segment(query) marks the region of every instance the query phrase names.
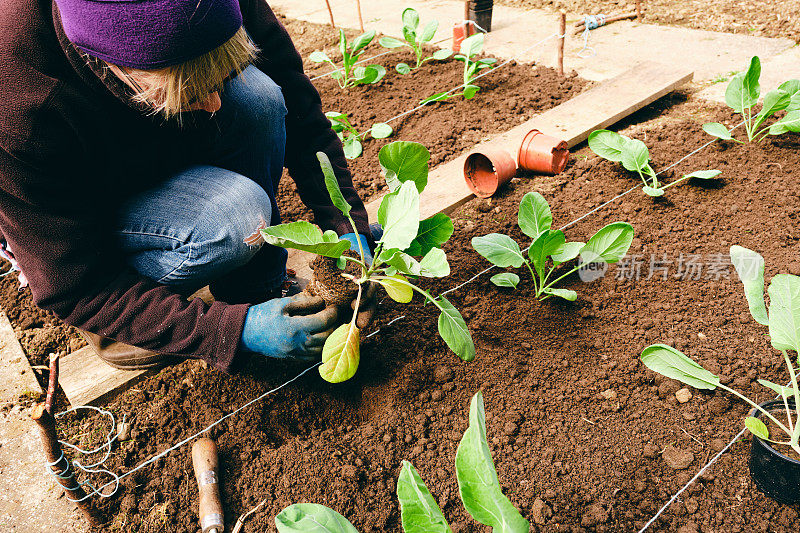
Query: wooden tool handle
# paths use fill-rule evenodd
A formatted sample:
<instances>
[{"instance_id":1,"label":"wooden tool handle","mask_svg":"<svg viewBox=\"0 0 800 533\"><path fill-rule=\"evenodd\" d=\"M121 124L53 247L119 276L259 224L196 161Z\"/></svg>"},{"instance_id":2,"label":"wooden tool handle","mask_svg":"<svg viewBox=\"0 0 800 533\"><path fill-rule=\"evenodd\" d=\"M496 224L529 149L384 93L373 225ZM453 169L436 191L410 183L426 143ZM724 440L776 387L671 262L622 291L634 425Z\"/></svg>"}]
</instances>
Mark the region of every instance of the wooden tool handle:
<instances>
[{"instance_id":1,"label":"wooden tool handle","mask_svg":"<svg viewBox=\"0 0 800 533\"><path fill-rule=\"evenodd\" d=\"M196 440L192 448L192 459L199 490L199 515L201 528L203 533L223 533L224 528L223 509L220 496L218 474L218 464L217 447L213 440L206 438Z\"/></svg>"}]
</instances>

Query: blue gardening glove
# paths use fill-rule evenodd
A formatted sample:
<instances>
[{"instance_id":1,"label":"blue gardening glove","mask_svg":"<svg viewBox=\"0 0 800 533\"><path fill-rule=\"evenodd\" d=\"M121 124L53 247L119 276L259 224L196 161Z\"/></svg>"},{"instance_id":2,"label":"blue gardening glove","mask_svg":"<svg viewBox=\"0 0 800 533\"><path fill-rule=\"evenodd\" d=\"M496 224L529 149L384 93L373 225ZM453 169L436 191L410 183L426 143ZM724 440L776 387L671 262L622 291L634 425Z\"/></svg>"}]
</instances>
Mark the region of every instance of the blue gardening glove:
<instances>
[{"instance_id":1,"label":"blue gardening glove","mask_svg":"<svg viewBox=\"0 0 800 533\"><path fill-rule=\"evenodd\" d=\"M336 306L326 308L323 298L309 296L304 292L291 297L273 299L250 307L247 313L241 338L241 346L244 350L275 358L308 362L315 360L320 356L325 341L332 332L337 323L338 315Z\"/></svg>"},{"instance_id":2,"label":"blue gardening glove","mask_svg":"<svg viewBox=\"0 0 800 533\"><path fill-rule=\"evenodd\" d=\"M366 264L369 265L372 263L373 259L372 253L368 245L367 237L361 234L351 233L341 235L341 239L345 239L351 243L350 249L358 253L359 249L358 240L360 240L363 247Z\"/></svg>"}]
</instances>

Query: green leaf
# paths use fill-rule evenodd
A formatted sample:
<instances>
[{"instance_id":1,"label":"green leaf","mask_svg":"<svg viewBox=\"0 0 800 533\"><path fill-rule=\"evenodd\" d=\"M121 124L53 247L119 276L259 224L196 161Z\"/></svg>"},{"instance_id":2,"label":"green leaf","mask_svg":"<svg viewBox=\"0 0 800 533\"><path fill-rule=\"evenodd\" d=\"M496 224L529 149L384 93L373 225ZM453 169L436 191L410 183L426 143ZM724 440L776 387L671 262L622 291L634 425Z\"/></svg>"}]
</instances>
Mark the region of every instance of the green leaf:
<instances>
[{"instance_id":1,"label":"green leaf","mask_svg":"<svg viewBox=\"0 0 800 533\"><path fill-rule=\"evenodd\" d=\"M422 259L420 262L420 275L427 277L447 277L450 273L450 267L447 261L445 252L439 248L432 248Z\"/></svg>"},{"instance_id":2,"label":"green leaf","mask_svg":"<svg viewBox=\"0 0 800 533\"><path fill-rule=\"evenodd\" d=\"M736 74L731 80L726 90L725 99L727 105L737 112L742 113L746 109L752 108L758 101L760 93L759 79L761 70L760 61L758 57L754 56L751 60L750 66L746 72Z\"/></svg>"},{"instance_id":3,"label":"green leaf","mask_svg":"<svg viewBox=\"0 0 800 533\"><path fill-rule=\"evenodd\" d=\"M689 174L684 175L685 178L702 179L711 179L715 178L723 172L719 170L698 170L700 171L695 171Z\"/></svg>"},{"instance_id":4,"label":"green leaf","mask_svg":"<svg viewBox=\"0 0 800 533\"><path fill-rule=\"evenodd\" d=\"M717 122L711 122L703 124L702 129L707 133L712 136L717 137L724 140L732 140L732 135L728 128L722 124Z\"/></svg>"},{"instance_id":5,"label":"green leaf","mask_svg":"<svg viewBox=\"0 0 800 533\"><path fill-rule=\"evenodd\" d=\"M319 368L319 374L325 380L331 383L338 383L350 379L357 371L360 359L360 331L353 321L339 326L328 338L325 342L322 353L322 364Z\"/></svg>"},{"instance_id":6,"label":"green leaf","mask_svg":"<svg viewBox=\"0 0 800 533\"><path fill-rule=\"evenodd\" d=\"M332 202L334 206L342 212L345 217L349 216L351 207L342 194L336 177L334 173L333 168L327 155L323 152L317 152L317 158L324 176L325 185Z\"/></svg>"},{"instance_id":7,"label":"green leaf","mask_svg":"<svg viewBox=\"0 0 800 533\"><path fill-rule=\"evenodd\" d=\"M402 281L408 281L405 277L399 274L395 274L394 276L389 276L396 279L388 280L374 280L378 283L382 285L391 299L400 303L408 303L412 300L413 294L413 289Z\"/></svg>"},{"instance_id":8,"label":"green leaf","mask_svg":"<svg viewBox=\"0 0 800 533\"><path fill-rule=\"evenodd\" d=\"M787 92L779 89L768 92L765 96L761 111L755 116L753 129L756 129L768 118L778 111L786 109L790 105L791 98Z\"/></svg>"},{"instance_id":9,"label":"green leaf","mask_svg":"<svg viewBox=\"0 0 800 533\"><path fill-rule=\"evenodd\" d=\"M472 84L467 84L469 85L465 85L462 94L464 99L468 100L473 98L480 89L480 87Z\"/></svg>"},{"instance_id":10,"label":"green leaf","mask_svg":"<svg viewBox=\"0 0 800 533\"><path fill-rule=\"evenodd\" d=\"M351 160L356 159L363 153L363 147L357 135L350 134L346 138L343 143L343 152L347 160Z\"/></svg>"},{"instance_id":11,"label":"green leaf","mask_svg":"<svg viewBox=\"0 0 800 533\"><path fill-rule=\"evenodd\" d=\"M493 233L482 237L473 237L471 242L476 251L496 266L503 268L512 267L519 268L525 261L518 244L510 237L506 235L497 233Z\"/></svg>"},{"instance_id":12,"label":"green leaf","mask_svg":"<svg viewBox=\"0 0 800 533\"><path fill-rule=\"evenodd\" d=\"M649 196L654 197L659 197L664 195L665 191L661 188L656 188L646 185L642 187L643 192Z\"/></svg>"},{"instance_id":13,"label":"green leaf","mask_svg":"<svg viewBox=\"0 0 800 533\"><path fill-rule=\"evenodd\" d=\"M443 296L439 296L436 300L437 305L440 309L441 313L438 319L438 330L442 338L451 350L464 361L472 361L475 356L475 349L473 341L468 328L462 316L454 306Z\"/></svg>"},{"instance_id":14,"label":"green leaf","mask_svg":"<svg viewBox=\"0 0 800 533\"><path fill-rule=\"evenodd\" d=\"M425 105L432 102L441 101L447 100L449 97L448 93L444 92L440 92L442 93L437 93L424 99L420 103L420 105Z\"/></svg>"},{"instance_id":15,"label":"green leaf","mask_svg":"<svg viewBox=\"0 0 800 533\"><path fill-rule=\"evenodd\" d=\"M401 509L401 520L404 533L451 533L451 530L440 508L414 467L410 462L403 460L402 467L397 484L397 494Z\"/></svg>"},{"instance_id":16,"label":"green leaf","mask_svg":"<svg viewBox=\"0 0 800 533\"><path fill-rule=\"evenodd\" d=\"M779 385L763 379L758 379L757 382L763 386L772 390L782 397L789 398L793 397L794 391L792 388Z\"/></svg>"},{"instance_id":17,"label":"green leaf","mask_svg":"<svg viewBox=\"0 0 800 533\"><path fill-rule=\"evenodd\" d=\"M757 437L765 440L769 439L769 432L767 426L759 419L755 417L750 416L745 418L745 425L748 430Z\"/></svg>"},{"instance_id":18,"label":"green leaf","mask_svg":"<svg viewBox=\"0 0 800 533\"><path fill-rule=\"evenodd\" d=\"M764 298L764 271L765 265L763 257L758 253L734 244L730 249L730 255L731 261L744 286L744 290L751 314L759 324L768 325L769 321Z\"/></svg>"},{"instance_id":19,"label":"green leaf","mask_svg":"<svg viewBox=\"0 0 800 533\"><path fill-rule=\"evenodd\" d=\"M486 428L482 393L478 392L472 399L470 407L470 419L469 426L459 444L456 455L456 471L460 494L465 508L473 518L482 524L492 527L494 532L513 533L529 533L530 524L525 520L502 492L486 437Z\"/></svg>"},{"instance_id":20,"label":"green leaf","mask_svg":"<svg viewBox=\"0 0 800 533\"><path fill-rule=\"evenodd\" d=\"M637 139L627 139L622 149L622 157L621 162L624 168L633 172L641 170L649 163L650 159L649 151L646 145L641 141Z\"/></svg>"},{"instance_id":21,"label":"green leaf","mask_svg":"<svg viewBox=\"0 0 800 533\"><path fill-rule=\"evenodd\" d=\"M392 49L407 46L404 42L394 38L390 37L381 37L378 42L381 46Z\"/></svg>"},{"instance_id":22,"label":"green leaf","mask_svg":"<svg viewBox=\"0 0 800 533\"><path fill-rule=\"evenodd\" d=\"M329 230L324 233L315 225L306 221L298 221L290 223L282 224L261 229L260 232L265 242L280 247L297 249L332 258L339 258L343 252L350 248L349 241L339 239L335 231Z\"/></svg>"},{"instance_id":23,"label":"green leaf","mask_svg":"<svg viewBox=\"0 0 800 533\"><path fill-rule=\"evenodd\" d=\"M583 263L589 263L603 261L610 263L618 262L630 248L634 234L634 229L630 224L622 222L614 222L604 227L591 237L580 253Z\"/></svg>"},{"instance_id":24,"label":"green leaf","mask_svg":"<svg viewBox=\"0 0 800 533\"><path fill-rule=\"evenodd\" d=\"M484 33L478 33L463 40L458 51L468 58L469 58L481 52L484 44Z\"/></svg>"},{"instance_id":25,"label":"green leaf","mask_svg":"<svg viewBox=\"0 0 800 533\"><path fill-rule=\"evenodd\" d=\"M784 82L778 86L778 89L787 92L792 98L796 93L800 92L800 80L796 79L792 79Z\"/></svg>"},{"instance_id":26,"label":"green leaf","mask_svg":"<svg viewBox=\"0 0 800 533\"><path fill-rule=\"evenodd\" d=\"M354 526L340 514L322 505L310 503L299 503L288 506L275 517L275 524L279 533L358 533Z\"/></svg>"},{"instance_id":27,"label":"green leaf","mask_svg":"<svg viewBox=\"0 0 800 533\"><path fill-rule=\"evenodd\" d=\"M422 256L426 254L434 247L440 247L448 241L454 232L454 228L453 223L449 216L443 213L438 213L427 219L420 221L418 232L416 237L406 251L409 254L413 256Z\"/></svg>"},{"instance_id":28,"label":"green leaf","mask_svg":"<svg viewBox=\"0 0 800 533\"><path fill-rule=\"evenodd\" d=\"M565 245L565 234L560 230L546 230L533 242L528 250L528 255L541 279L544 275L543 271L548 257L562 250Z\"/></svg>"},{"instance_id":29,"label":"green leaf","mask_svg":"<svg viewBox=\"0 0 800 533\"><path fill-rule=\"evenodd\" d=\"M417 234L419 226L419 195L414 181L405 181L396 192L386 195L381 203L383 217L379 209L379 222L384 226L384 233L381 240L386 248L396 248L402 250L408 248Z\"/></svg>"},{"instance_id":30,"label":"green leaf","mask_svg":"<svg viewBox=\"0 0 800 533\"><path fill-rule=\"evenodd\" d=\"M555 266L574 259L578 256L585 245L583 242L567 242L559 252L551 256Z\"/></svg>"},{"instance_id":31,"label":"green leaf","mask_svg":"<svg viewBox=\"0 0 800 533\"><path fill-rule=\"evenodd\" d=\"M420 264L417 260L397 249L384 249L381 253L379 257L381 261L397 271L410 276L420 276L422 271Z\"/></svg>"},{"instance_id":32,"label":"green leaf","mask_svg":"<svg viewBox=\"0 0 800 533\"><path fill-rule=\"evenodd\" d=\"M550 229L552 224L552 213L549 205L543 196L539 193L534 191L525 194L521 200L518 215L518 224L523 233L532 239L537 239L544 232Z\"/></svg>"},{"instance_id":33,"label":"green leaf","mask_svg":"<svg viewBox=\"0 0 800 533\"><path fill-rule=\"evenodd\" d=\"M353 71L353 75L357 84L374 84L381 80L385 76L386 72L385 67L378 65L371 65L366 67L356 67Z\"/></svg>"},{"instance_id":34,"label":"green leaf","mask_svg":"<svg viewBox=\"0 0 800 533\"><path fill-rule=\"evenodd\" d=\"M419 16L417 11L413 8L408 7L402 13L401 17L404 27L412 30L416 30L419 25Z\"/></svg>"},{"instance_id":35,"label":"green leaf","mask_svg":"<svg viewBox=\"0 0 800 533\"><path fill-rule=\"evenodd\" d=\"M454 52L450 49L444 48L445 49L440 49L435 51L432 55L433 59L438 60L443 60L449 58L453 53Z\"/></svg>"},{"instance_id":36,"label":"green leaf","mask_svg":"<svg viewBox=\"0 0 800 533\"><path fill-rule=\"evenodd\" d=\"M577 298L577 294L575 291L564 289L556 289L547 287L543 289L543 292L548 295L555 296L562 298L569 301L575 301Z\"/></svg>"},{"instance_id":37,"label":"green leaf","mask_svg":"<svg viewBox=\"0 0 800 533\"><path fill-rule=\"evenodd\" d=\"M438 28L439 24L437 20L432 20L425 26L420 36L419 37L419 41L423 43L431 41L435 34Z\"/></svg>"},{"instance_id":38,"label":"green leaf","mask_svg":"<svg viewBox=\"0 0 800 533\"><path fill-rule=\"evenodd\" d=\"M719 385L719 378L702 367L676 349L663 344L654 344L644 349L640 357L643 364L651 370L672 379L676 379L687 385L700 389L713 390Z\"/></svg>"},{"instance_id":39,"label":"green leaf","mask_svg":"<svg viewBox=\"0 0 800 533\"><path fill-rule=\"evenodd\" d=\"M772 280L768 288L768 293L770 298L769 313L769 332L772 346L778 350L793 350L800 353L800 277L787 274L777 274Z\"/></svg>"},{"instance_id":40,"label":"green leaf","mask_svg":"<svg viewBox=\"0 0 800 533\"><path fill-rule=\"evenodd\" d=\"M396 65L395 68L397 72L403 75L409 74L411 72L411 68L408 64L404 63L401 62Z\"/></svg>"},{"instance_id":41,"label":"green leaf","mask_svg":"<svg viewBox=\"0 0 800 533\"><path fill-rule=\"evenodd\" d=\"M319 51L313 51L309 56L309 60L313 62L318 63L326 62L333 63L329 57L325 52Z\"/></svg>"},{"instance_id":42,"label":"green leaf","mask_svg":"<svg viewBox=\"0 0 800 533\"><path fill-rule=\"evenodd\" d=\"M339 27L339 50L343 57L343 63L346 65L350 64L350 53L348 50L348 44L345 32Z\"/></svg>"},{"instance_id":43,"label":"green leaf","mask_svg":"<svg viewBox=\"0 0 800 533\"><path fill-rule=\"evenodd\" d=\"M371 30L364 33L356 37L353 41L351 45L351 50L353 54L355 54L371 43L375 36L375 31Z\"/></svg>"},{"instance_id":44,"label":"green leaf","mask_svg":"<svg viewBox=\"0 0 800 533\"><path fill-rule=\"evenodd\" d=\"M770 126L769 133L771 135L780 135L789 132L800 132L800 110L794 110L787 113L781 120Z\"/></svg>"},{"instance_id":45,"label":"green leaf","mask_svg":"<svg viewBox=\"0 0 800 533\"><path fill-rule=\"evenodd\" d=\"M518 275L514 273L505 272L494 275L489 279L494 284L499 287L508 287L517 288L520 281L520 279Z\"/></svg>"},{"instance_id":46,"label":"green leaf","mask_svg":"<svg viewBox=\"0 0 800 533\"><path fill-rule=\"evenodd\" d=\"M617 133L607 130L596 130L591 133L588 138L588 144L591 150L597 155L607 160L614 162L621 162L623 157L623 149L628 138Z\"/></svg>"},{"instance_id":47,"label":"green leaf","mask_svg":"<svg viewBox=\"0 0 800 533\"><path fill-rule=\"evenodd\" d=\"M392 135L393 131L392 126L382 122L373 124L371 128L370 132L373 138L380 139L386 138Z\"/></svg>"},{"instance_id":48,"label":"green leaf","mask_svg":"<svg viewBox=\"0 0 800 533\"><path fill-rule=\"evenodd\" d=\"M408 141L395 141L382 147L378 155L379 162L386 175L387 186L393 191L397 190L403 182L410 181L415 183L417 191L421 193L427 185L428 175L428 166L430 158L430 153L426 147L419 143Z\"/></svg>"}]
</instances>

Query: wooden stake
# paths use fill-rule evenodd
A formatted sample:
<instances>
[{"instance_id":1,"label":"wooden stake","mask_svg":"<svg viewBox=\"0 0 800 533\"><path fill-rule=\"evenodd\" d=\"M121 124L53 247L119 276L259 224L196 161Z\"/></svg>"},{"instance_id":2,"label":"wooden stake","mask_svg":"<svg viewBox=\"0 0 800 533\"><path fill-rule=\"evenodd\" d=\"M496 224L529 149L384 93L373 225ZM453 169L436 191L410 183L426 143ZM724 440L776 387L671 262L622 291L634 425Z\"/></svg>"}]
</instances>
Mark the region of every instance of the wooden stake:
<instances>
[{"instance_id":1,"label":"wooden stake","mask_svg":"<svg viewBox=\"0 0 800 533\"><path fill-rule=\"evenodd\" d=\"M565 45L566 23L566 13L561 10L560 15L559 36L560 36L558 48L557 62L558 66L558 72L560 76L564 77L564 49Z\"/></svg>"},{"instance_id":2,"label":"wooden stake","mask_svg":"<svg viewBox=\"0 0 800 533\"><path fill-rule=\"evenodd\" d=\"M637 15L635 11L628 13L607 17L605 21L605 25L621 20L630 19L636 18ZM583 19L575 23L574 33L578 33L584 31L585 20Z\"/></svg>"},{"instance_id":3,"label":"wooden stake","mask_svg":"<svg viewBox=\"0 0 800 533\"><path fill-rule=\"evenodd\" d=\"M366 30L364 28L363 19L361 5L360 0L356 0L360 30L362 33Z\"/></svg>"},{"instance_id":4,"label":"wooden stake","mask_svg":"<svg viewBox=\"0 0 800 533\"><path fill-rule=\"evenodd\" d=\"M641 0L636 0L635 5L636 9L637 19L638 22L642 22Z\"/></svg>"},{"instance_id":5,"label":"wooden stake","mask_svg":"<svg viewBox=\"0 0 800 533\"><path fill-rule=\"evenodd\" d=\"M52 408L58 380L59 364L60 353L54 353L50 355L49 376L47 393L46 397L45 408L48 413L52 414Z\"/></svg>"},{"instance_id":6,"label":"wooden stake","mask_svg":"<svg viewBox=\"0 0 800 533\"><path fill-rule=\"evenodd\" d=\"M465 25L467 20L469 20L469 14L470 0L465 0L464 5L464 17Z\"/></svg>"},{"instance_id":7,"label":"wooden stake","mask_svg":"<svg viewBox=\"0 0 800 533\"><path fill-rule=\"evenodd\" d=\"M72 465L63 453L56 433L55 420L51 414L47 411L44 402L35 406L31 416L38 426L45 457L50 464L49 468L53 473L55 478L62 487L69 498L73 500L81 500L86 497L86 493L78 483ZM101 523L94 515L87 500L76 501L76 504L92 527L98 527Z\"/></svg>"},{"instance_id":8,"label":"wooden stake","mask_svg":"<svg viewBox=\"0 0 800 533\"><path fill-rule=\"evenodd\" d=\"M329 13L331 27L335 29L335 25L334 18L329 0L325 0L326 5Z\"/></svg>"}]
</instances>

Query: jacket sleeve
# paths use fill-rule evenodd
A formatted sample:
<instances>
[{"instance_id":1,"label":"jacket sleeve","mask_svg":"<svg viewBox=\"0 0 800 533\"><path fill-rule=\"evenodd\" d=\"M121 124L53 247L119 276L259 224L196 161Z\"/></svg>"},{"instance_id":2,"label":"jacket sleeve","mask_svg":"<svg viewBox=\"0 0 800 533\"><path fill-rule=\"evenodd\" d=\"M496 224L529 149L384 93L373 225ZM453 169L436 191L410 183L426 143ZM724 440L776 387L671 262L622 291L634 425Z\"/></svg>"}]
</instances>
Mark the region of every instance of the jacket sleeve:
<instances>
[{"instance_id":1,"label":"jacket sleeve","mask_svg":"<svg viewBox=\"0 0 800 533\"><path fill-rule=\"evenodd\" d=\"M352 231L349 223L331 203L316 156L319 151L326 153L331 161L340 187L347 201L352 207L351 215L356 223L359 232L369 236L368 219L364 205L354 187L340 141L332 129L322 110L320 96L308 77L304 74L301 57L294 46L288 33L279 21L265 0L240 0L245 28L261 51L254 65L270 77L281 87L288 112L286 120L287 139L285 164L296 184L302 201L313 211L316 223L324 229L332 229L341 235Z\"/></svg>"},{"instance_id":2,"label":"jacket sleeve","mask_svg":"<svg viewBox=\"0 0 800 533\"><path fill-rule=\"evenodd\" d=\"M216 367L227 371L233 363L248 306L216 303L209 306L199 299L189 300L139 275L125 265L120 255L109 244L113 237L102 213L101 191L92 192L79 173L66 170L81 167L76 155L82 151L72 142L69 128L50 121L51 126L45 134L47 143L16 142L0 130L0 230L8 242L29 282L35 302L42 308L53 312L68 324L110 338L158 352L205 360Z\"/></svg>"}]
</instances>

